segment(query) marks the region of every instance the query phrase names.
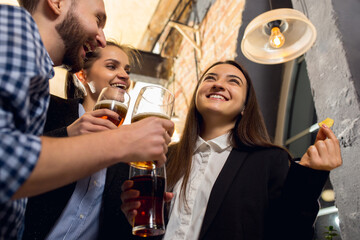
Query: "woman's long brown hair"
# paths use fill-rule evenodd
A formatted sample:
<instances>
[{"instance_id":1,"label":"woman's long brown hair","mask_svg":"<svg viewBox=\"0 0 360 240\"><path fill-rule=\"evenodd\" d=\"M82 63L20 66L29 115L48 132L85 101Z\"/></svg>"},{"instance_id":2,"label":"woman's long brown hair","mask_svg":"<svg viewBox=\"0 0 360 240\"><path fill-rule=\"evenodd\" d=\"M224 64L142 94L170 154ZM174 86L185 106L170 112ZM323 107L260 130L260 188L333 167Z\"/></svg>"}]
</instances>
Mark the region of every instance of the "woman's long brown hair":
<instances>
[{"instance_id":1,"label":"woman's long brown hair","mask_svg":"<svg viewBox=\"0 0 360 240\"><path fill-rule=\"evenodd\" d=\"M181 195L182 199L185 199L186 187L189 179L192 161L192 157L197 139L200 133L200 127L203 121L201 114L198 111L195 104L196 93L201 82L205 74L213 67L220 64L229 64L239 69L245 76L247 83L247 93L245 103L245 110L242 116L240 111L234 127L230 133L230 141L233 148L245 148L254 150L259 147L278 147L282 148L271 143L256 97L254 89L250 78L246 70L236 62L231 60L226 61L220 61L213 64L203 73L199 81L193 94L184 128L180 141L169 149L167 167L167 179L168 189L171 190L178 181L183 177L183 181L181 187Z\"/></svg>"}]
</instances>

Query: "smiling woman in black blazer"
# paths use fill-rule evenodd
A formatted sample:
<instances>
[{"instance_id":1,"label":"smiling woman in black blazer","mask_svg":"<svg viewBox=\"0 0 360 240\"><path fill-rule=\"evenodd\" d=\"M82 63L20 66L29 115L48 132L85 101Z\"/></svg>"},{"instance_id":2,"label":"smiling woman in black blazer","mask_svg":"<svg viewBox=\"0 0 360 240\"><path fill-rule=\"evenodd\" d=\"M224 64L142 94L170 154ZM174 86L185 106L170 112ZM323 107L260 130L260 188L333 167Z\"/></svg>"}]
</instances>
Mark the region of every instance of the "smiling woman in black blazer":
<instances>
[{"instance_id":1,"label":"smiling woman in black blazer","mask_svg":"<svg viewBox=\"0 0 360 240\"><path fill-rule=\"evenodd\" d=\"M130 70L130 64L134 63L135 58L134 51L130 47L112 42L108 40L106 48L99 48L95 51L88 54L82 70L74 75L70 73L67 74L66 89L67 100L51 95L50 103L43 135L55 137L63 137L74 136L94 132L118 128L112 122L99 117L106 115L118 118L116 113L106 109L102 109L93 111L94 106L100 92L104 87L115 86L121 86L125 89L129 88L130 82L129 76ZM62 228L56 232L63 233L65 239L66 231L73 225L64 225L70 221L64 221L62 217L66 209L71 209L75 213L78 207L75 203L71 205L71 200L81 192L86 193L91 188L90 177L49 192L30 198L29 199L25 215L25 228L23 238L24 240L43 239L47 239L54 229ZM128 175L128 164L120 163L110 167L105 171L103 170L100 177L92 178L91 183L100 180L104 181L103 192L99 195L104 199L108 199L106 194L110 191L115 194L110 184L115 177L121 182L127 179ZM82 205L90 209L87 213L95 213L97 214L94 220L98 226L98 230L94 231L94 224L80 228L82 233L89 232L89 226L92 226L94 234L91 239L101 239L100 235L104 228L103 222L109 219L104 211L104 204L90 205L88 201L82 201ZM118 214L112 213L119 218L124 217L119 209ZM89 237L80 235L79 239L90 239ZM78 80L83 84L82 89L80 86ZM77 184L83 182L88 184ZM118 194L120 197L120 188ZM83 193L81 197L86 196Z\"/></svg>"},{"instance_id":2,"label":"smiling woman in black blazer","mask_svg":"<svg viewBox=\"0 0 360 240\"><path fill-rule=\"evenodd\" d=\"M169 190L175 195L171 203L167 228L164 239L285 239L312 239L314 222L319 208L317 200L330 170L342 164L339 143L332 131L325 126L320 129L315 145L311 146L298 163L293 160L285 149L270 142L249 75L240 65L233 61L216 62L204 72L195 90L180 142L169 148L167 167L167 181ZM129 221L137 213L136 209L140 203L133 200L140 192L130 189L132 182L128 181L122 186L126 190L122 195L123 204L122 208Z\"/></svg>"}]
</instances>

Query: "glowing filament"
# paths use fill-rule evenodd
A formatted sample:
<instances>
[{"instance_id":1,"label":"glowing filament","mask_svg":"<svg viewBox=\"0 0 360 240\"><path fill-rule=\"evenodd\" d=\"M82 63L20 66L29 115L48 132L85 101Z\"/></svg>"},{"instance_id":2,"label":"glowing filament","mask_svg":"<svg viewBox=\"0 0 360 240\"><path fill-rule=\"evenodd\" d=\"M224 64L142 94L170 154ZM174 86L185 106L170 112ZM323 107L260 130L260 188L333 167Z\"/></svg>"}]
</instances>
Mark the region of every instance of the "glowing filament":
<instances>
[{"instance_id":1,"label":"glowing filament","mask_svg":"<svg viewBox=\"0 0 360 240\"><path fill-rule=\"evenodd\" d=\"M270 45L274 48L280 48L285 43L285 39L284 35L283 35L278 27L273 27L271 30L271 35L269 39L269 41Z\"/></svg>"}]
</instances>

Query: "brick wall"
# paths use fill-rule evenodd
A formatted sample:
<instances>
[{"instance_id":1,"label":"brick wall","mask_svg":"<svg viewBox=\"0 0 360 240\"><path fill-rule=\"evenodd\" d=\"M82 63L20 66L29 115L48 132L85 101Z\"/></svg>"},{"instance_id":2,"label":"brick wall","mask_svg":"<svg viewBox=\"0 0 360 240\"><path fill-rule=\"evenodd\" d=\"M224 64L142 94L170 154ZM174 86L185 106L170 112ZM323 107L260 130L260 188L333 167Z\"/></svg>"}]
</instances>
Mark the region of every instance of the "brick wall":
<instances>
[{"instance_id":1,"label":"brick wall","mask_svg":"<svg viewBox=\"0 0 360 240\"><path fill-rule=\"evenodd\" d=\"M192 45L185 39L183 39L174 63L174 72L175 86L170 84L169 89L175 89L175 113L179 116L181 120L185 119L186 115L193 91L196 85L197 79L197 75L196 66L198 66L199 75L208 66L214 62L227 59L235 59L236 55L238 33L241 25L242 13L245 4L245 0L216 0L209 10L199 26L200 31L202 56L197 56L198 65L196 64L195 57L195 51Z\"/></svg>"}]
</instances>

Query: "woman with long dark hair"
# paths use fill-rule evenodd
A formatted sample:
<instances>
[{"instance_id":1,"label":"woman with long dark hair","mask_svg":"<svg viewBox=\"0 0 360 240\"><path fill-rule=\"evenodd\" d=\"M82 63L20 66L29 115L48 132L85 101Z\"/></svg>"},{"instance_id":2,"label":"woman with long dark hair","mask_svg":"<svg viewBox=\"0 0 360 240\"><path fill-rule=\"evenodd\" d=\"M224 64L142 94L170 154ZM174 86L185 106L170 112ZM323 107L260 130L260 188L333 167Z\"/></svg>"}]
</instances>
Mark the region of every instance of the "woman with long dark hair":
<instances>
[{"instance_id":1,"label":"woman with long dark hair","mask_svg":"<svg viewBox=\"0 0 360 240\"><path fill-rule=\"evenodd\" d=\"M221 61L212 65L204 72L195 89L180 142L170 147L166 169L168 189L174 193L169 210L169 219L164 239L312 239L313 231L312 227L319 208L317 200L327 179L329 171L341 165L341 159L339 143L332 131L324 125L319 131L315 145L311 146L297 164L285 149L271 143L256 98L254 89L248 74L240 65L233 61ZM137 214L136 208L141 204L136 199L140 192L131 189L132 182L128 180L123 186L124 191L122 195L123 204L122 209L129 221Z\"/></svg>"}]
</instances>

